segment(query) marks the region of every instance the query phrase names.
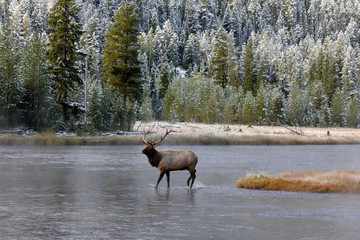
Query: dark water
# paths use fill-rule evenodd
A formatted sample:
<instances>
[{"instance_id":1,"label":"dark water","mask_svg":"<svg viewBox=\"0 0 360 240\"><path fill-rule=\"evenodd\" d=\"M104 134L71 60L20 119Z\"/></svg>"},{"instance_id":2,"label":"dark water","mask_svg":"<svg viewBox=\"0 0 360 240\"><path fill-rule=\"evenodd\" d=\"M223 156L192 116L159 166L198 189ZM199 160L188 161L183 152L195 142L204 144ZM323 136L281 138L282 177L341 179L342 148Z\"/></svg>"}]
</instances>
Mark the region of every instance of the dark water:
<instances>
[{"instance_id":1,"label":"dark water","mask_svg":"<svg viewBox=\"0 0 360 240\"><path fill-rule=\"evenodd\" d=\"M171 174L171 189L167 190L165 178L157 191L153 188L159 173L149 165L145 156L140 154L141 146L58 147L28 147L0 146L0 239L230 239L360 239L360 194L319 194L246 190L235 188L235 181L249 172L263 172L271 174L287 171L312 169L328 171L335 169L360 168L360 146L333 146L189 146L179 147L193 150L199 157L196 181L193 190L186 187L187 172L176 172Z\"/></svg>"}]
</instances>

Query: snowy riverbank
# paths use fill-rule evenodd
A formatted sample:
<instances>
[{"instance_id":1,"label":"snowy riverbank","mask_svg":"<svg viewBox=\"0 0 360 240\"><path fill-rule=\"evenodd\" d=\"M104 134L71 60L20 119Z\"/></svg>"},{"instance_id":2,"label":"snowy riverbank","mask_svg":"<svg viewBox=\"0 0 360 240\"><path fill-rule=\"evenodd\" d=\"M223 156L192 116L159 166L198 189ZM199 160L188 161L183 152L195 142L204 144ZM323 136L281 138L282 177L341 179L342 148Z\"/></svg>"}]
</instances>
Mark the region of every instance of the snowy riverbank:
<instances>
[{"instance_id":1,"label":"snowy riverbank","mask_svg":"<svg viewBox=\"0 0 360 240\"><path fill-rule=\"evenodd\" d=\"M239 125L209 124L191 123L175 122L177 123L161 122L136 122L132 132L126 132L108 133L95 136L78 136L74 134L63 133L59 134L48 133L44 134L36 133L24 136L13 134L0 134L0 144L9 144L7 145L20 144L51 145L101 145L105 144L112 145L133 145L140 144L139 140L143 133L150 131L149 138L156 138L165 133L167 129L173 131L162 144L167 145L246 145L268 145L315 144L360 144L360 129L338 128L318 128L279 126L261 126Z\"/></svg>"},{"instance_id":2,"label":"snowy riverbank","mask_svg":"<svg viewBox=\"0 0 360 240\"><path fill-rule=\"evenodd\" d=\"M303 127L279 126L274 125L270 126L240 125L214 124L188 123L179 122L175 123L163 122L136 122L134 128L134 132L143 132L148 131L155 132L160 134L167 129L175 131L177 135L188 135L192 136L201 135L212 135L228 137L246 137L263 135L266 136L292 136L307 137L334 138L352 138L355 140L360 140L360 129L348 128L325 128Z\"/></svg>"}]
</instances>

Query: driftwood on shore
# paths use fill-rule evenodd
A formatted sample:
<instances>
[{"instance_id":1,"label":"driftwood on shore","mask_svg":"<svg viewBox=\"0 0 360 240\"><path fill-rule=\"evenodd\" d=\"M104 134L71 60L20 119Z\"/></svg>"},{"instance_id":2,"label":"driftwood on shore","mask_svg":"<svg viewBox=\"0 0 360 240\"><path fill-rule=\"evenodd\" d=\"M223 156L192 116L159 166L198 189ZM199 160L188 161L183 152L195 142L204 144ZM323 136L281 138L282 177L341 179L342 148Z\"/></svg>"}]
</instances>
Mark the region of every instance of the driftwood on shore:
<instances>
[{"instance_id":1,"label":"driftwood on shore","mask_svg":"<svg viewBox=\"0 0 360 240\"><path fill-rule=\"evenodd\" d=\"M283 125L283 127L298 135L304 135L304 133L301 129L299 130L293 129L286 125Z\"/></svg>"}]
</instances>

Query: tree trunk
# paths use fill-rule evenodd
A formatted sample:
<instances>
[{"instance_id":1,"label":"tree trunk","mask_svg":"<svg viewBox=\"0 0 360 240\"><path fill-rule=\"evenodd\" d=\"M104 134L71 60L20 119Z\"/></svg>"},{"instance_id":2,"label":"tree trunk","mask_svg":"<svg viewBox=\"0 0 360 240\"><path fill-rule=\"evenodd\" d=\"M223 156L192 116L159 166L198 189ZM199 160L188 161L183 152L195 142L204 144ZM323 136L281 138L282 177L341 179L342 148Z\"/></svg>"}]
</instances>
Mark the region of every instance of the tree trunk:
<instances>
[{"instance_id":1,"label":"tree trunk","mask_svg":"<svg viewBox=\"0 0 360 240\"><path fill-rule=\"evenodd\" d=\"M65 126L66 129L67 125L67 124L69 120L69 117L67 111L68 108L66 103L64 102L61 103L62 106L63 122Z\"/></svg>"},{"instance_id":2,"label":"tree trunk","mask_svg":"<svg viewBox=\"0 0 360 240\"><path fill-rule=\"evenodd\" d=\"M123 94L123 103L124 109L126 112L127 108L127 94Z\"/></svg>"}]
</instances>

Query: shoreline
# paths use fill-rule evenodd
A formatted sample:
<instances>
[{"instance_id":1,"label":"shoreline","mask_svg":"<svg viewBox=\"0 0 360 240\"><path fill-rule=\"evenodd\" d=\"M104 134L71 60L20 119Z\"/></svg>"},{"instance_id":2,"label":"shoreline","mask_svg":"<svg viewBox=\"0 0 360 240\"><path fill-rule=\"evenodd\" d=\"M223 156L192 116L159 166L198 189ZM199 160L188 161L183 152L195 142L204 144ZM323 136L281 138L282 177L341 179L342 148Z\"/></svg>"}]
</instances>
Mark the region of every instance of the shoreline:
<instances>
[{"instance_id":1,"label":"shoreline","mask_svg":"<svg viewBox=\"0 0 360 240\"><path fill-rule=\"evenodd\" d=\"M127 133L121 132L121 135L113 133L109 133L97 136L78 136L75 134L41 134L37 133L33 135L23 136L12 134L6 134L0 135L0 144L3 145L104 145L132 145L141 144L139 140L142 136L144 132L150 131L149 138L157 138L165 133L167 129L173 131L162 144L165 145L296 145L325 144L329 145L334 144L360 144L360 129L346 128L325 128L303 127L275 126L237 125L212 124L190 123L149 122L148 122L136 122L132 132Z\"/></svg>"}]
</instances>

